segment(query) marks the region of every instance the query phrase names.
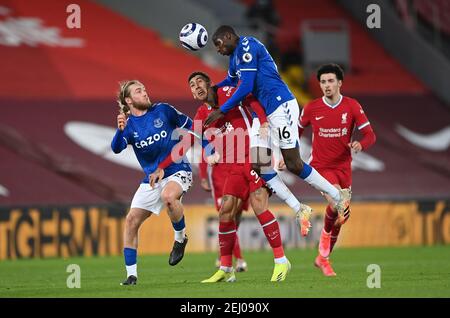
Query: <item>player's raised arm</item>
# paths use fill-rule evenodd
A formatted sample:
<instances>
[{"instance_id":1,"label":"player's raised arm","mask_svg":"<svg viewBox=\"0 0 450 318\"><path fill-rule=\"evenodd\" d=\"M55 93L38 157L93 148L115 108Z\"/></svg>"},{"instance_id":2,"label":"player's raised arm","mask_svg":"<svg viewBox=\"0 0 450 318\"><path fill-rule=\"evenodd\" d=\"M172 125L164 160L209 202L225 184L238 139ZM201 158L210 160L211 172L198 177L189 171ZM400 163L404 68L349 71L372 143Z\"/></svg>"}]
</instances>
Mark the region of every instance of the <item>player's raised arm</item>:
<instances>
[{"instance_id":1,"label":"player's raised arm","mask_svg":"<svg viewBox=\"0 0 450 318\"><path fill-rule=\"evenodd\" d=\"M231 98L227 101L217 110L213 112L209 115L205 121L204 127L210 126L209 125L223 116L223 115L236 106L250 93L252 92L254 81L256 74L255 72L244 72L241 78L241 83Z\"/></svg>"},{"instance_id":2,"label":"player's raised arm","mask_svg":"<svg viewBox=\"0 0 450 318\"><path fill-rule=\"evenodd\" d=\"M117 124L118 128L115 134L111 143L111 147L114 153L119 153L127 147L128 142L124 131L126 127L127 121L126 115L124 113L120 113L117 117Z\"/></svg>"}]
</instances>

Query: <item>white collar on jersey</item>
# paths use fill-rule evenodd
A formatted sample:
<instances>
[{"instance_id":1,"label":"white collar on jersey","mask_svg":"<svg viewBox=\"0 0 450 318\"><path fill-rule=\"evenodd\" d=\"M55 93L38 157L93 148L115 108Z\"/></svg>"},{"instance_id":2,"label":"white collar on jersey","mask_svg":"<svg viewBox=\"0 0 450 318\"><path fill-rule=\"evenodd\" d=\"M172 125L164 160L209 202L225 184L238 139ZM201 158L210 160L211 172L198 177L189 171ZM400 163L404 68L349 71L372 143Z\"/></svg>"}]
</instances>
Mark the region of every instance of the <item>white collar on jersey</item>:
<instances>
[{"instance_id":1,"label":"white collar on jersey","mask_svg":"<svg viewBox=\"0 0 450 318\"><path fill-rule=\"evenodd\" d=\"M336 108L341 102L343 98L343 97L340 93L339 98L339 99L337 103L333 105L328 103L324 95L322 98L323 102L328 106L332 108Z\"/></svg>"}]
</instances>

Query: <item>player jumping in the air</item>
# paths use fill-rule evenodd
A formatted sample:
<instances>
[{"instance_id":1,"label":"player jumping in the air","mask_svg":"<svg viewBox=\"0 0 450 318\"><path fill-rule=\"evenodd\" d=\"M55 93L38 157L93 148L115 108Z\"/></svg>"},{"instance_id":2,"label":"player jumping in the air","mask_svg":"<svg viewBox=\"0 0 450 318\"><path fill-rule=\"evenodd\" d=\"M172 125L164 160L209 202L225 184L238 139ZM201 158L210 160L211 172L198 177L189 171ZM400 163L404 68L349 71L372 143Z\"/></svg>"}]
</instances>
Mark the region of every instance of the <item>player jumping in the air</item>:
<instances>
[{"instance_id":1,"label":"player jumping in the air","mask_svg":"<svg viewBox=\"0 0 450 318\"><path fill-rule=\"evenodd\" d=\"M340 95L340 90L344 76L343 70L337 64L328 64L320 67L317 72L317 77L324 96L312 101L305 106L300 117L299 134L303 132L304 127L311 125L313 133L312 152L312 160L310 164L323 176L338 189L345 188L351 188L352 178L351 171L352 151L356 153L368 148L375 142L376 137L361 105L354 99ZM315 260L315 265L320 268L326 277L336 275L330 264L328 258L337 240L341 225L345 223L351 214L349 208L343 215L339 215L331 203L327 207L319 245L319 254ZM352 140L352 135L355 128L362 132L363 137L360 141Z\"/></svg>"},{"instance_id":2,"label":"player jumping in the air","mask_svg":"<svg viewBox=\"0 0 450 318\"><path fill-rule=\"evenodd\" d=\"M127 274L127 278L121 285L135 285L137 281L137 264L138 230L142 223L153 214L158 215L165 204L168 208L168 213L175 233L174 244L169 259L169 265L176 265L183 258L185 247L188 241L186 234L183 207L180 200L183 194L187 192L192 183L192 174L190 165L186 161L171 164L165 171L165 177L158 183L151 186L149 182L149 175L154 172L161 160L171 153L172 147L179 142L171 136L175 129L180 128L188 129L192 127L192 120L167 103L151 103L144 85L136 80L122 82L118 96L120 112L116 119L118 128L111 144L112 149L115 153L119 153L131 144L145 175L132 200L130 210L126 217L124 236L124 255Z\"/></svg>"},{"instance_id":3,"label":"player jumping in the air","mask_svg":"<svg viewBox=\"0 0 450 318\"><path fill-rule=\"evenodd\" d=\"M189 85L195 98L205 102L198 109L194 121L194 131L208 138L215 147L216 153L206 159L209 164L219 163L229 171L224 183L222 203L219 212L219 238L221 261L219 270L212 276L201 282L206 283L213 283L223 281L231 282L236 280L232 264L232 252L236 238L236 225L234 216L242 202L248 199L262 227L268 241L273 251L275 265L272 276L271 281L276 282L284 281L291 266L284 253L278 221L268 208L269 191L264 187L264 182L251 167L249 145L250 141L248 133L250 129L251 109L256 110L261 107L255 98L250 96L240 106L235 108L214 123L210 129L202 132L203 122L205 118L233 95L235 88L231 87L212 88L210 78L203 72L194 72L189 77ZM164 161L159 167L162 167L176 158L176 156Z\"/></svg>"},{"instance_id":4,"label":"player jumping in the air","mask_svg":"<svg viewBox=\"0 0 450 318\"><path fill-rule=\"evenodd\" d=\"M283 158L288 170L315 188L331 197L338 212L342 215L349 204L350 196L349 188L338 190L313 168L301 160L298 148L298 121L300 110L297 102L287 86L282 80L278 72L277 67L264 45L254 37L239 37L231 26L220 26L213 35L213 41L219 54L230 56L229 61L228 77L217 85L218 87L227 86L236 86L240 80L240 85L233 96L217 110L208 116L205 125L207 126L224 115L233 108L251 92L261 103L266 113L274 143L278 143ZM257 170L270 186L270 179L274 177L274 173L268 173L262 170ZM270 148L268 139L259 138L259 147Z\"/></svg>"}]
</instances>

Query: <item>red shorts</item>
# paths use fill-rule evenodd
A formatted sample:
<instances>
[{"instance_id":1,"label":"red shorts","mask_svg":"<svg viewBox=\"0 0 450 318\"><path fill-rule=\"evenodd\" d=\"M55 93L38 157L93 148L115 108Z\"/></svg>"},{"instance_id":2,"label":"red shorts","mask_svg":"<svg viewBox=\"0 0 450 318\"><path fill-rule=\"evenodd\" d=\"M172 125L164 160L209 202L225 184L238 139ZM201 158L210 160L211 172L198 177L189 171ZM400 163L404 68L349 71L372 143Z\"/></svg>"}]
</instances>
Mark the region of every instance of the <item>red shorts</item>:
<instances>
[{"instance_id":1,"label":"red shorts","mask_svg":"<svg viewBox=\"0 0 450 318\"><path fill-rule=\"evenodd\" d=\"M248 200L250 193L251 193L264 186L264 182L254 170L252 170L252 166L250 163L240 164L231 164L231 170L229 175L225 182L223 194L226 195L231 195L239 198L244 201Z\"/></svg>"},{"instance_id":2,"label":"red shorts","mask_svg":"<svg viewBox=\"0 0 450 318\"><path fill-rule=\"evenodd\" d=\"M217 211L219 211L221 206L222 198L224 192L225 186L225 182L230 174L232 170L232 164L217 164L212 167L210 175L210 184L212 189L212 193L215 204ZM248 200L243 201L242 210L249 210L249 204Z\"/></svg>"},{"instance_id":3,"label":"red shorts","mask_svg":"<svg viewBox=\"0 0 450 318\"><path fill-rule=\"evenodd\" d=\"M342 188L350 188L352 183L352 179L351 170L345 169L342 170L337 168L333 169L327 168L320 168L315 170L319 171L317 172L320 174L328 181L332 184L337 184Z\"/></svg>"}]
</instances>

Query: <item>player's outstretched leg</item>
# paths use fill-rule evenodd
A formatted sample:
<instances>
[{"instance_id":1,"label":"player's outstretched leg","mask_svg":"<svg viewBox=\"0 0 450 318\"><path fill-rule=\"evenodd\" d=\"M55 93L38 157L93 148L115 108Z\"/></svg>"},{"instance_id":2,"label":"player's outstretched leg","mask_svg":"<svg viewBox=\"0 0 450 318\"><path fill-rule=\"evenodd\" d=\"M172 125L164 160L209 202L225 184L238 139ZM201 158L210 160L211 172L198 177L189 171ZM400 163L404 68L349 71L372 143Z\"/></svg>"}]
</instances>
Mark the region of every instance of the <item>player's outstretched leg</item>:
<instances>
[{"instance_id":1,"label":"player's outstretched leg","mask_svg":"<svg viewBox=\"0 0 450 318\"><path fill-rule=\"evenodd\" d=\"M335 187L321 175L311 166L308 164L303 162L298 152L298 148L293 148L291 149L281 149L281 150L287 169L302 179L316 189L330 196L335 203L335 207L340 215L344 215L345 210L349 207L351 195L350 189L338 189Z\"/></svg>"},{"instance_id":2,"label":"player's outstretched leg","mask_svg":"<svg viewBox=\"0 0 450 318\"><path fill-rule=\"evenodd\" d=\"M296 221L302 236L306 236L308 233L311 226L309 219L310 220L312 209L308 206L299 202L299 201L285 184L277 172L272 166L271 162L272 158L271 154L272 152L270 148L258 146L251 149L253 158L259 159L252 165L265 182L269 189L288 205L296 214Z\"/></svg>"},{"instance_id":3,"label":"player's outstretched leg","mask_svg":"<svg viewBox=\"0 0 450 318\"><path fill-rule=\"evenodd\" d=\"M311 225L310 220L312 213L312 209L307 205L299 202L297 198L296 198L285 184L281 178L273 168L266 168L261 170L261 176L264 180L272 192L274 193L290 207L296 214L296 220L299 227L300 232L302 236L306 236L309 232Z\"/></svg>"},{"instance_id":4,"label":"player's outstretched leg","mask_svg":"<svg viewBox=\"0 0 450 318\"><path fill-rule=\"evenodd\" d=\"M300 208L301 203L299 201L292 193L286 185L279 175L274 169L270 167L271 168L262 168L260 175L266 183L270 190L275 194L291 208L296 213Z\"/></svg>"}]
</instances>

